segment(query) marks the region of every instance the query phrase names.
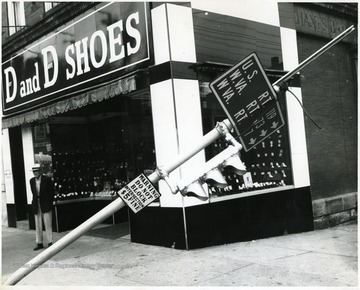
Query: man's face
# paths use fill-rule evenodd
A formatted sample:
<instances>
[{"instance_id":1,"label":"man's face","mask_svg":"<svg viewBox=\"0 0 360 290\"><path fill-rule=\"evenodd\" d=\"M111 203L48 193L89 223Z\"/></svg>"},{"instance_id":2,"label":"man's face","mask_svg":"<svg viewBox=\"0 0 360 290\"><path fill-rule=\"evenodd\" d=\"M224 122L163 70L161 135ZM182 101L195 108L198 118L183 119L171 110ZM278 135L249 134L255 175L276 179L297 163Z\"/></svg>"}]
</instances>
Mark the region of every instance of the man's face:
<instances>
[{"instance_id":1,"label":"man's face","mask_svg":"<svg viewBox=\"0 0 360 290\"><path fill-rule=\"evenodd\" d=\"M33 173L35 177L35 178L39 178L41 174L41 171L39 170L34 170Z\"/></svg>"}]
</instances>

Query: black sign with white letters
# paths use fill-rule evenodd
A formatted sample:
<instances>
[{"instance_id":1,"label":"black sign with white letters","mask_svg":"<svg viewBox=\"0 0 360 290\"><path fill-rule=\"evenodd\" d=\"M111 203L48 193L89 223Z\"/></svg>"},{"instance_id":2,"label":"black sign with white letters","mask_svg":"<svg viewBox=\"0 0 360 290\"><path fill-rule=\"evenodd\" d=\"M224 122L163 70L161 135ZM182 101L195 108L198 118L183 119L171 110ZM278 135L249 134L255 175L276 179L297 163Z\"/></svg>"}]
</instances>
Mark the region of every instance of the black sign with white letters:
<instances>
[{"instance_id":1,"label":"black sign with white letters","mask_svg":"<svg viewBox=\"0 0 360 290\"><path fill-rule=\"evenodd\" d=\"M269 81L256 53L252 53L218 78L210 84L210 88L217 98L225 111L239 137L245 151L248 151L284 125L284 120L278 103L276 100L276 94L272 86Z\"/></svg>"},{"instance_id":2,"label":"black sign with white letters","mask_svg":"<svg viewBox=\"0 0 360 290\"><path fill-rule=\"evenodd\" d=\"M101 2L96 7L77 17L72 21L59 27L49 34L35 41L28 47L7 59L2 64L3 96L2 96L4 116L27 110L65 97L79 91L86 90L104 80L110 80L136 69L134 68L150 59L148 35L148 15L149 5L145 2Z\"/></svg>"}]
</instances>

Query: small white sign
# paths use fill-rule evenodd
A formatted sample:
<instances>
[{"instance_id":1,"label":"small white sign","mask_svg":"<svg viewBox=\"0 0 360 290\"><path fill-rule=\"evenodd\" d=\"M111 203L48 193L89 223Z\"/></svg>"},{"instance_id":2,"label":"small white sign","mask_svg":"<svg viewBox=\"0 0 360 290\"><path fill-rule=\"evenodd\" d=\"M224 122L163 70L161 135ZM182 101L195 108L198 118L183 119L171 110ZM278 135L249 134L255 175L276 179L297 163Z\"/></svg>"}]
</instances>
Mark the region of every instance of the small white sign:
<instances>
[{"instance_id":1,"label":"small white sign","mask_svg":"<svg viewBox=\"0 0 360 290\"><path fill-rule=\"evenodd\" d=\"M251 172L248 172L244 174L243 177L244 183L246 188L247 187L251 187L253 186L253 182Z\"/></svg>"},{"instance_id":2,"label":"small white sign","mask_svg":"<svg viewBox=\"0 0 360 290\"><path fill-rule=\"evenodd\" d=\"M130 182L119 191L118 190L118 194L122 200L126 203L133 212L136 213L142 209L161 196L161 195L152 184L148 178L144 174L140 174L140 175Z\"/></svg>"}]
</instances>

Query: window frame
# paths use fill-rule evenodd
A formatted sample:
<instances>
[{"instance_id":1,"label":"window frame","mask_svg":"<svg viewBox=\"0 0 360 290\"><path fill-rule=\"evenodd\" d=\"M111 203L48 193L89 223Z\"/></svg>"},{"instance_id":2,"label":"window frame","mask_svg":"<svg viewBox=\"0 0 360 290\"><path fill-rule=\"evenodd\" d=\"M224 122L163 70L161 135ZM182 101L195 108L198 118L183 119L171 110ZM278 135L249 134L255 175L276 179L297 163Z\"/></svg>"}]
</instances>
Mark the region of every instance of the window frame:
<instances>
[{"instance_id":1,"label":"window frame","mask_svg":"<svg viewBox=\"0 0 360 290\"><path fill-rule=\"evenodd\" d=\"M7 1L8 18L9 32L9 36L13 35L14 34L19 31L26 26L25 17L24 1Z\"/></svg>"}]
</instances>

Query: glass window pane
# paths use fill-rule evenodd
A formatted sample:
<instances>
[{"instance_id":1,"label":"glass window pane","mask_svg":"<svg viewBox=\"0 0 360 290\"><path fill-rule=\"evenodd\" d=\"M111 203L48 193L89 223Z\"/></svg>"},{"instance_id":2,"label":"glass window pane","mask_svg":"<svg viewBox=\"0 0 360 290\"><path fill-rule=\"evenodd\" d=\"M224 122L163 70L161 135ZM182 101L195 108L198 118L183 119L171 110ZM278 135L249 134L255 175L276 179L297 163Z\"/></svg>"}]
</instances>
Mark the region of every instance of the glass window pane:
<instances>
[{"instance_id":1,"label":"glass window pane","mask_svg":"<svg viewBox=\"0 0 360 290\"><path fill-rule=\"evenodd\" d=\"M51 177L53 176L52 161L52 149L50 137L50 131L48 123L43 123L39 124L34 124L32 127L33 138L34 154L34 159L35 163L41 164L44 175Z\"/></svg>"},{"instance_id":2,"label":"glass window pane","mask_svg":"<svg viewBox=\"0 0 360 290\"><path fill-rule=\"evenodd\" d=\"M216 123L227 118L226 114L209 88L210 83L231 67L253 52L257 53L264 68L271 70L282 70L281 46L280 31L278 27L223 15L194 10L195 41L197 54L198 66L197 72L199 80L204 132L208 132L215 127ZM283 186L292 184L292 177L287 125L285 125L247 153L241 149L241 158L247 168L247 172L243 177L228 171L223 171L229 186L224 188L209 186L210 197L214 197ZM221 139L205 149L207 161L229 146L225 140ZM286 121L285 97L278 97L283 115Z\"/></svg>"},{"instance_id":3,"label":"glass window pane","mask_svg":"<svg viewBox=\"0 0 360 290\"><path fill-rule=\"evenodd\" d=\"M139 95L117 97L54 117L51 121L51 126L53 150L54 176L58 200L73 198L114 196L117 191L141 173L155 170L155 152L149 92L145 92Z\"/></svg>"},{"instance_id":4,"label":"glass window pane","mask_svg":"<svg viewBox=\"0 0 360 290\"><path fill-rule=\"evenodd\" d=\"M2 7L2 38L3 44L5 41L9 36L9 21L7 15L8 17L7 7L7 3L5 2L3 2L1 3Z\"/></svg>"},{"instance_id":5,"label":"glass window pane","mask_svg":"<svg viewBox=\"0 0 360 290\"><path fill-rule=\"evenodd\" d=\"M30 26L38 22L42 19L44 12L44 3L42 2L24 2L25 16L26 25L29 26Z\"/></svg>"}]
</instances>

